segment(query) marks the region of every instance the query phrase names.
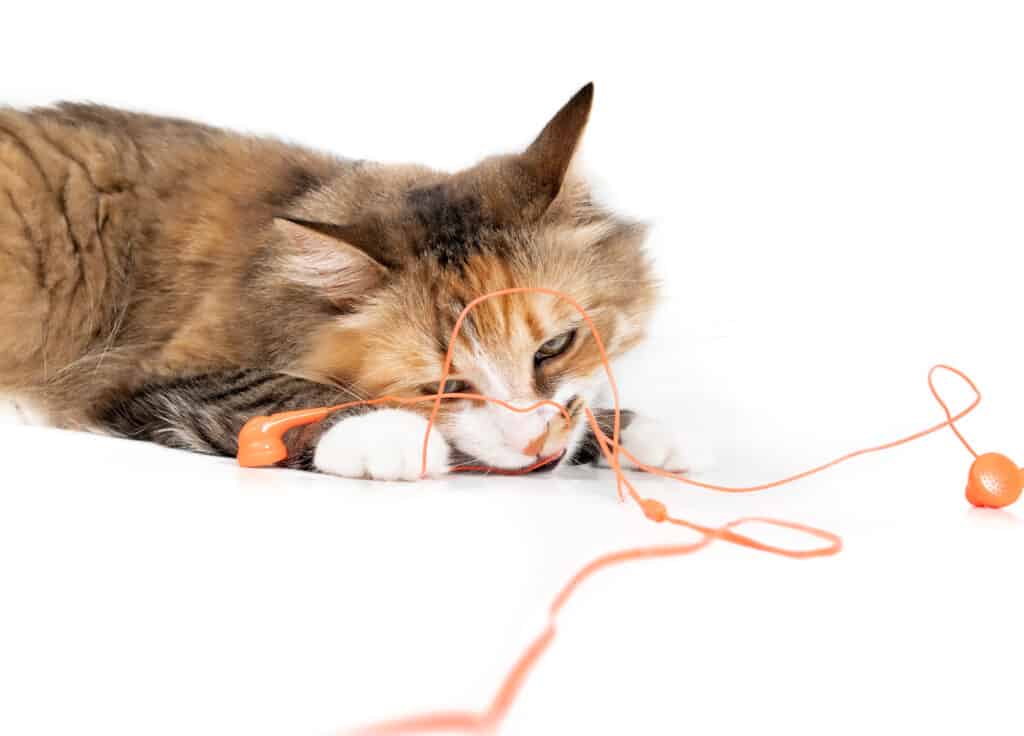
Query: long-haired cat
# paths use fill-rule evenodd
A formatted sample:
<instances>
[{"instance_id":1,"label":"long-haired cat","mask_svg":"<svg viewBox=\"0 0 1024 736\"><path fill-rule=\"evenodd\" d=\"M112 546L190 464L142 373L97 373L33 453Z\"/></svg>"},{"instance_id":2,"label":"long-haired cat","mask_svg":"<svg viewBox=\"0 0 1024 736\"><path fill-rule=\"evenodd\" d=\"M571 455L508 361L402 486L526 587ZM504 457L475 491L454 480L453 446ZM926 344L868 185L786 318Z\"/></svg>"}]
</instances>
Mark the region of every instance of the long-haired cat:
<instances>
[{"instance_id":1,"label":"long-haired cat","mask_svg":"<svg viewBox=\"0 0 1024 736\"><path fill-rule=\"evenodd\" d=\"M0 108L0 393L12 395L58 426L88 429L208 453L233 455L238 429L252 415L385 394L433 394L454 319L471 298L503 287L542 286L570 293L592 314L613 358L639 343L655 300L655 283L643 248L644 228L597 205L572 165L591 107L593 87L587 84L557 113L525 152L489 158L459 173L342 159L270 140L234 134L200 124L75 103L24 111ZM490 300L472 313L456 346L450 391L478 392L524 406L548 397L570 408L572 423L548 408L524 416L474 399L444 402L427 470L436 475L468 457L499 468L518 468L560 453L564 464L596 458L581 407L595 397L605 377L592 339L570 307L548 296L528 294ZM349 412L288 436L291 466L357 477L408 480L419 476L425 409L384 409ZM626 447L650 463L680 470L687 463L677 442L644 421L633 421L622 437Z\"/></svg>"}]
</instances>

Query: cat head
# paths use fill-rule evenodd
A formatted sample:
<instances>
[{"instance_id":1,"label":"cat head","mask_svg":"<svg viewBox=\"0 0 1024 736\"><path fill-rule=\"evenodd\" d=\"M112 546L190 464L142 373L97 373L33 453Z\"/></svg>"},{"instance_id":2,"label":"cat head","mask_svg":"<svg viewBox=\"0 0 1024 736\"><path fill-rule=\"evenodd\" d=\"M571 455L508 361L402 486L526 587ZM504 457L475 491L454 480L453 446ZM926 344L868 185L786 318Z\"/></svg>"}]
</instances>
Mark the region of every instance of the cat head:
<instances>
[{"instance_id":1,"label":"cat head","mask_svg":"<svg viewBox=\"0 0 1024 736\"><path fill-rule=\"evenodd\" d=\"M554 117L523 153L489 158L462 172L445 174L415 167L358 166L348 175L310 195L296 213L274 220L283 244L282 270L289 279L316 291L332 304L336 314L317 328L296 372L316 380L352 387L365 397L387 394L414 396L436 393L454 321L470 301L489 292L514 287L541 287L569 294L590 314L612 359L639 343L655 300L655 285L643 246L645 227L618 217L593 202L587 185L571 169L591 108L594 87L586 85ZM443 402L437 425L459 453L495 467L518 468L558 453L570 458L586 427L582 407L593 399L606 379L598 348L576 309L548 294L519 293L486 300L471 311L453 348L452 371L444 392L479 393L523 408L546 398L568 407L570 422L548 405L525 415L471 398ZM429 413L429 403L413 410Z\"/></svg>"}]
</instances>

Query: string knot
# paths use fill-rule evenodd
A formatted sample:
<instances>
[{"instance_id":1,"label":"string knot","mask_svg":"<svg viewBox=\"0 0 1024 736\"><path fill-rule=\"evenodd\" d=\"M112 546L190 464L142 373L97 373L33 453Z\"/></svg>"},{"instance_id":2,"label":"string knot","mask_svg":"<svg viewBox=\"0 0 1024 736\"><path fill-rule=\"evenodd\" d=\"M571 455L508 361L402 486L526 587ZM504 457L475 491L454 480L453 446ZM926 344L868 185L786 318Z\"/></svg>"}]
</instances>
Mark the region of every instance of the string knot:
<instances>
[{"instance_id":1,"label":"string knot","mask_svg":"<svg viewBox=\"0 0 1024 736\"><path fill-rule=\"evenodd\" d=\"M640 501L640 508L648 519L657 523L664 522L668 517L668 513L665 505L658 501L653 499L644 499Z\"/></svg>"}]
</instances>

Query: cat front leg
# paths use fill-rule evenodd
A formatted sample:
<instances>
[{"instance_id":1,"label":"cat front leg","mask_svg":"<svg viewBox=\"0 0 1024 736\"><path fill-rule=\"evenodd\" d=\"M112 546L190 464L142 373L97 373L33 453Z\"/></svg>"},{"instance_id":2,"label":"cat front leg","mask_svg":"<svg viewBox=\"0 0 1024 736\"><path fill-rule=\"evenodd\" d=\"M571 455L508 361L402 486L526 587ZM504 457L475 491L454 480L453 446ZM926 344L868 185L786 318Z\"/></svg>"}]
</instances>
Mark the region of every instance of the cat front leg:
<instances>
[{"instance_id":1,"label":"cat front leg","mask_svg":"<svg viewBox=\"0 0 1024 736\"><path fill-rule=\"evenodd\" d=\"M105 407L96 420L99 429L108 433L207 454L233 456L237 453L237 434L251 417L298 409L334 405L354 399L337 388L262 370L238 370L191 376L146 387ZM422 448L427 422L417 414L397 409L359 407L330 415L323 421L291 430L283 438L289 452L284 467L318 471L348 477L388 480L414 480L420 477ZM450 447L438 431L433 433L429 447L427 467L428 475L440 475L448 470Z\"/></svg>"},{"instance_id":2,"label":"cat front leg","mask_svg":"<svg viewBox=\"0 0 1024 736\"><path fill-rule=\"evenodd\" d=\"M709 469L714 463L713 453L707 441L690 433L684 432L670 424L623 409L620 419L620 445L644 465L674 472L696 473ZM596 463L601 466L608 467L607 461L601 452L590 428L573 463ZM614 411L609 409L594 410L595 418L604 433L610 438L613 432ZM635 469L637 465L623 456L623 468Z\"/></svg>"},{"instance_id":3,"label":"cat front leg","mask_svg":"<svg viewBox=\"0 0 1024 736\"><path fill-rule=\"evenodd\" d=\"M313 455L313 466L320 471L347 477L363 477L381 480L395 480L412 481L419 479L423 468L423 443L427 430L427 421L419 415L402 409L379 409L362 415L343 418L322 434ZM448 472L451 452L448 443L438 431L432 431L427 450L426 472L428 476L438 476Z\"/></svg>"}]
</instances>

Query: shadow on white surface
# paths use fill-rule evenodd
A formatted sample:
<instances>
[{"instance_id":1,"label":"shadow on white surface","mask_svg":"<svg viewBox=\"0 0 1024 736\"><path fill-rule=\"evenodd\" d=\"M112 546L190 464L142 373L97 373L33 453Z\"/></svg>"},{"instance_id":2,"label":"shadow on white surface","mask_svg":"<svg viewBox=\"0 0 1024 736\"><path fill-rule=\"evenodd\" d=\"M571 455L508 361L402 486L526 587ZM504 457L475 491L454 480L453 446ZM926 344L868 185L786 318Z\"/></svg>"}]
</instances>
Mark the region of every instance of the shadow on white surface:
<instances>
[{"instance_id":1,"label":"shadow on white surface","mask_svg":"<svg viewBox=\"0 0 1024 736\"><path fill-rule=\"evenodd\" d=\"M462 477L417 484L372 484L288 471L240 469L229 459L206 458L125 441L36 428L2 428L0 436L13 461L0 496L0 578L5 602L0 611L0 687L6 695L0 731L23 734L88 733L119 734L325 734L347 725L427 709L480 707L538 626L553 593L589 558L623 546L681 539L679 532L654 526L615 499L611 474L580 468L563 477L497 478ZM725 734L784 725L786 734L812 734L842 714L841 734L870 728L880 715L899 728L984 725L988 733L1010 733L1018 713L1015 679L998 675L1019 665L1022 648L1016 624L1023 610L1010 564L1024 553L1018 521L1010 512L964 511L955 479L936 482L939 496L908 511L900 504L881 505L855 487L859 475L853 467L802 489L735 498L639 479L681 514L710 523L753 512L796 519L842 533L847 547L838 558L804 562L777 559L720 544L691 557L610 570L587 584L567 610L559 638L511 715L506 733L678 733L679 722L701 723L701 733ZM889 473L905 459L908 471L925 449L888 459ZM984 687L985 709L972 701Z\"/></svg>"}]
</instances>

